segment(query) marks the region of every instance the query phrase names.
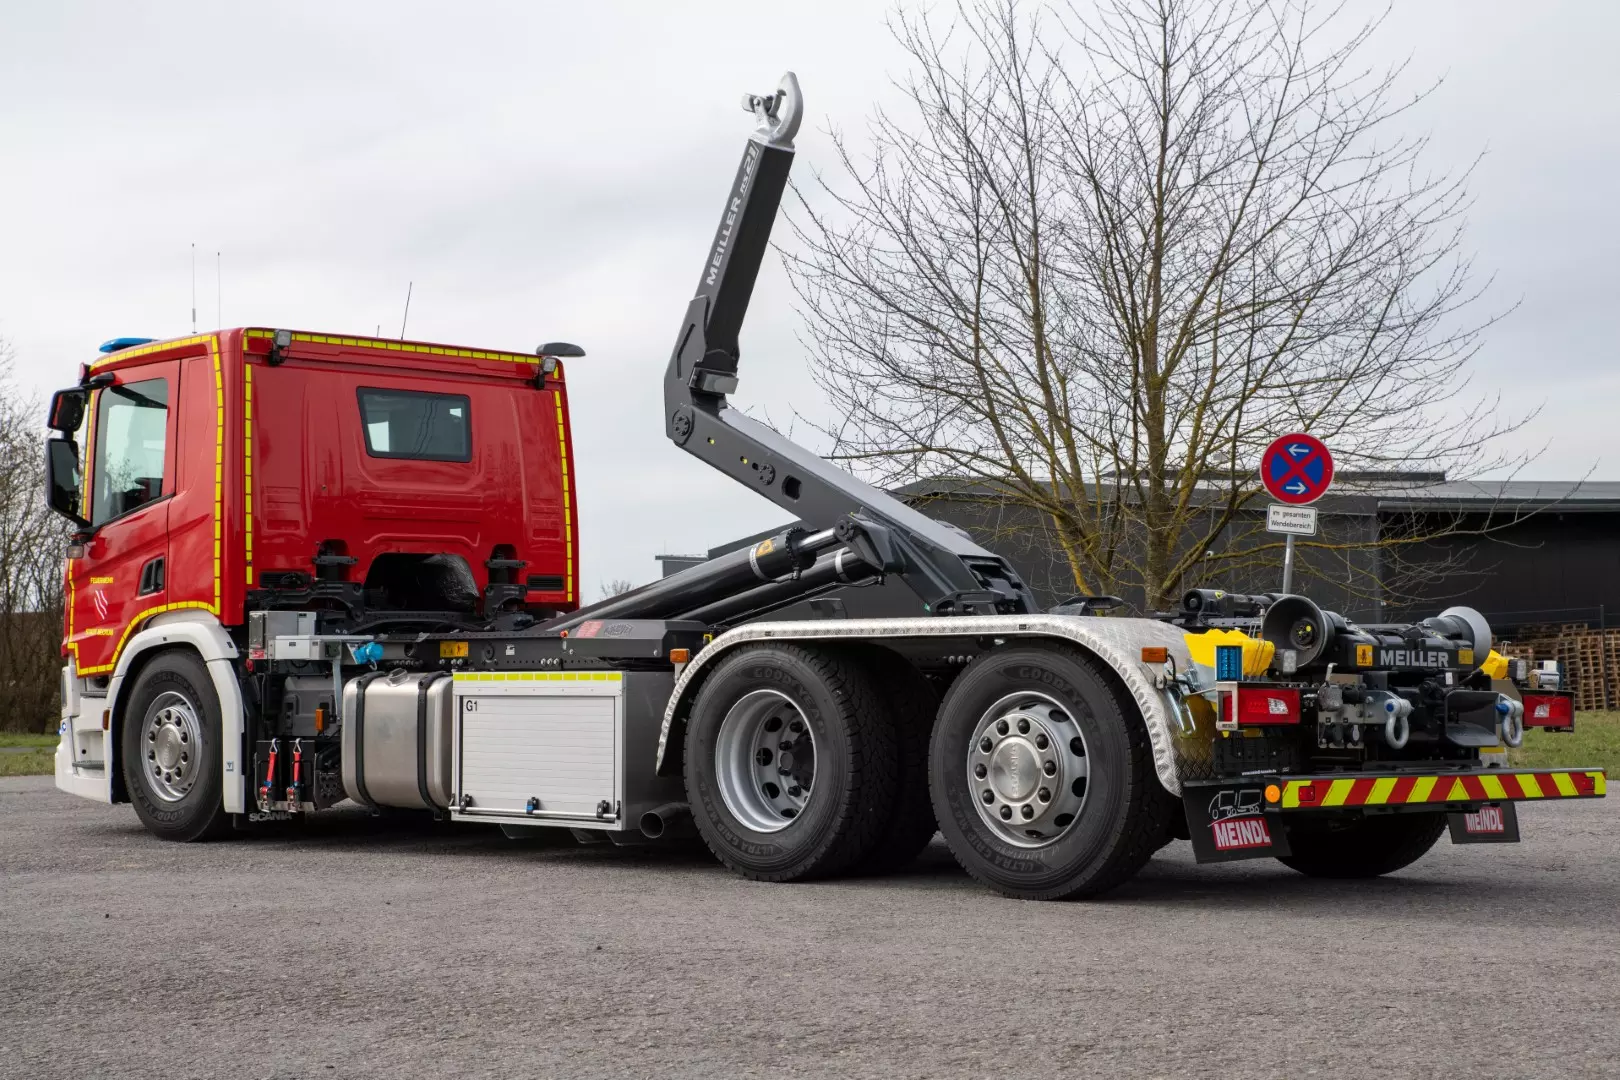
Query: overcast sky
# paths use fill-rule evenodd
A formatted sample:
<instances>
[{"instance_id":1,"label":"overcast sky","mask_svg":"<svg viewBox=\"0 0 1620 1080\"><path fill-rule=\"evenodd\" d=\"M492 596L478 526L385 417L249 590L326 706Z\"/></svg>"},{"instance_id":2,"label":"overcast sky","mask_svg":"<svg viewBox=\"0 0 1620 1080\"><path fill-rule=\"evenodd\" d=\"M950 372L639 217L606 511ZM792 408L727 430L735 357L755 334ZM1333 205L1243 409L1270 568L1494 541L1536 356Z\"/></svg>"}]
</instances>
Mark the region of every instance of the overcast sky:
<instances>
[{"instance_id":1,"label":"overcast sky","mask_svg":"<svg viewBox=\"0 0 1620 1080\"><path fill-rule=\"evenodd\" d=\"M40 394L69 383L100 341L117 335L170 336L190 331L192 242L197 245L199 324L266 325L397 336L408 282L414 282L409 337L526 352L542 340L574 340L590 354L568 367L581 503L584 595L612 578L651 578L657 551L697 551L784 520L774 507L675 450L662 437L660 377L750 124L737 103L742 92L771 90L783 69L796 69L809 104L797 169L830 164L829 125L857 133L901 66L878 2L527 3L93 4L0 0L0 335L16 346L20 388ZM1434 137L1432 166L1454 169L1483 151L1467 243L1494 281L1492 303L1519 308L1490 333L1475 377L1543 410L1517 443L1550 447L1526 477L1620 479L1614 407L1620 400L1612 315L1620 285L1620 199L1616 199L1620 6L1605 1L1406 0L1380 32L1375 62L1412 56L1414 73L1447 81L1407 122ZM784 275L773 255L759 283L743 338L742 388L733 400L777 422L818 411ZM223 251L223 287L216 290L214 251Z\"/></svg>"}]
</instances>

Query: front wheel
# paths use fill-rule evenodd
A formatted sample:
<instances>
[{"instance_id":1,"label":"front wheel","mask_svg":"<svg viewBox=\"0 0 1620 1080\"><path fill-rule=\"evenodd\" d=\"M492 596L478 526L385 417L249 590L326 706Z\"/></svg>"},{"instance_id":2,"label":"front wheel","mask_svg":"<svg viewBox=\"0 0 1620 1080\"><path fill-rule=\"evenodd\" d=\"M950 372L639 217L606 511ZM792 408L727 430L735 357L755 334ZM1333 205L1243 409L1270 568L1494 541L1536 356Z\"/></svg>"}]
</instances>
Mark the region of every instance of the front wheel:
<instances>
[{"instance_id":1,"label":"front wheel","mask_svg":"<svg viewBox=\"0 0 1620 1080\"><path fill-rule=\"evenodd\" d=\"M790 881L831 876L851 870L873 851L887 834L897 793L898 775L895 734L867 665L837 651L786 644L743 648L721 662L698 694L687 729L685 759L688 800L702 839L721 861L739 874L761 881Z\"/></svg>"},{"instance_id":2,"label":"front wheel","mask_svg":"<svg viewBox=\"0 0 1620 1080\"><path fill-rule=\"evenodd\" d=\"M957 860L976 880L1005 895L1025 899L1081 898L1098 894L1132 877L1159 845L1176 805L1157 782L1145 728L1090 659L1066 647L1017 645L986 654L959 676L942 705L931 743L929 769L932 797L941 832Z\"/></svg>"},{"instance_id":3,"label":"front wheel","mask_svg":"<svg viewBox=\"0 0 1620 1080\"><path fill-rule=\"evenodd\" d=\"M1433 847L1446 827L1445 813L1371 815L1360 819L1308 821L1290 825L1288 836L1291 855L1278 857L1283 864L1307 876L1334 879L1356 879L1376 877L1404 868L1423 856Z\"/></svg>"},{"instance_id":4,"label":"front wheel","mask_svg":"<svg viewBox=\"0 0 1620 1080\"><path fill-rule=\"evenodd\" d=\"M188 652L169 652L159 656L142 668L127 702L122 725L122 769L128 796L144 826L155 835L166 840L191 841L216 837L230 831L230 817L223 807L221 769L221 712L211 678L201 660Z\"/></svg>"}]
</instances>

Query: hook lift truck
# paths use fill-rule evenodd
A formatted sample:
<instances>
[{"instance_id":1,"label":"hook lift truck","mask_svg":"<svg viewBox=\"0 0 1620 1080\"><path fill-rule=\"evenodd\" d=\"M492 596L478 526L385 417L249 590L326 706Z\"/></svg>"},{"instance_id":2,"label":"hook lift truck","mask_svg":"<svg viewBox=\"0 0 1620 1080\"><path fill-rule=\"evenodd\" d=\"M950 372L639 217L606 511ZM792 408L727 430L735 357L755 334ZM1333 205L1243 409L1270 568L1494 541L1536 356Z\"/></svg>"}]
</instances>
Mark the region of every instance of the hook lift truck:
<instances>
[{"instance_id":1,"label":"hook lift truck","mask_svg":"<svg viewBox=\"0 0 1620 1080\"><path fill-rule=\"evenodd\" d=\"M1517 802L1603 796L1601 769L1512 770L1496 759L1530 727L1572 728L1572 700L1557 674L1496 655L1485 619L1463 607L1411 625L1357 626L1302 597L1190 592L1180 612L1156 618L1101 617L1087 599L1044 612L1008 561L741 414L728 400L739 385L739 332L788 175L803 106L791 73L773 94L744 99L757 118L665 372L665 432L675 444L777 504L803 525L598 604L579 606L576 502L563 361L584 352L557 342L528 355L251 327L169 340L116 339L50 405L49 505L72 520L57 787L102 802L128 802L156 836L189 842L354 802L525 831L566 828L579 838L645 844L696 832L724 865L749 878L782 882L898 868L939 833L973 878L1009 896L1039 899L1092 896L1125 881L1171 838L1191 838L1199 861L1275 856L1304 874L1354 878L1391 872L1422 856L1450 823L1454 840L1517 840ZM760 621L759 616L838 588L890 579L916 594L923 614L908 618Z\"/></svg>"}]
</instances>

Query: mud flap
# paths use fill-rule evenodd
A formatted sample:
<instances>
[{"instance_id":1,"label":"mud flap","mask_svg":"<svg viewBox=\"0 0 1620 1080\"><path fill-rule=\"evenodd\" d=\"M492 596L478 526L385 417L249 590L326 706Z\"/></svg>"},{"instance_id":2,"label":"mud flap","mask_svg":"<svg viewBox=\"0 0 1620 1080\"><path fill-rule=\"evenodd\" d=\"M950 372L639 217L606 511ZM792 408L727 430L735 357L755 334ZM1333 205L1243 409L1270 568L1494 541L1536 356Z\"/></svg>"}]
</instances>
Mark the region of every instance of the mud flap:
<instances>
[{"instance_id":1,"label":"mud flap","mask_svg":"<svg viewBox=\"0 0 1620 1080\"><path fill-rule=\"evenodd\" d=\"M1511 802L1483 804L1476 812L1447 813L1450 837L1453 844L1493 843L1516 843L1520 841L1520 836L1515 805Z\"/></svg>"},{"instance_id":2,"label":"mud flap","mask_svg":"<svg viewBox=\"0 0 1620 1080\"><path fill-rule=\"evenodd\" d=\"M1284 856L1291 853L1281 814L1263 811L1263 789L1260 784L1184 785L1183 803L1196 862L1204 863Z\"/></svg>"}]
</instances>

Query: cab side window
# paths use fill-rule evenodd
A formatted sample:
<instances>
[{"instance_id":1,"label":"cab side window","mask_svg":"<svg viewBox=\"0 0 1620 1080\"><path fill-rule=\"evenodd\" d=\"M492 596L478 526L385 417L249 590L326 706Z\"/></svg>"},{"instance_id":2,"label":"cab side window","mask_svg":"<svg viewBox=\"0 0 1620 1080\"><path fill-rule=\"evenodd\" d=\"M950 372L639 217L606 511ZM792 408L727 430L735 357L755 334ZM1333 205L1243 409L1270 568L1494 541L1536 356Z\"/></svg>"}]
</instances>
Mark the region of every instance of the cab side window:
<instances>
[{"instance_id":1,"label":"cab side window","mask_svg":"<svg viewBox=\"0 0 1620 1080\"><path fill-rule=\"evenodd\" d=\"M128 513L161 497L163 490L169 397L167 381L161 378L105 387L99 392L95 420L95 454L92 470L92 523L98 525Z\"/></svg>"}]
</instances>

